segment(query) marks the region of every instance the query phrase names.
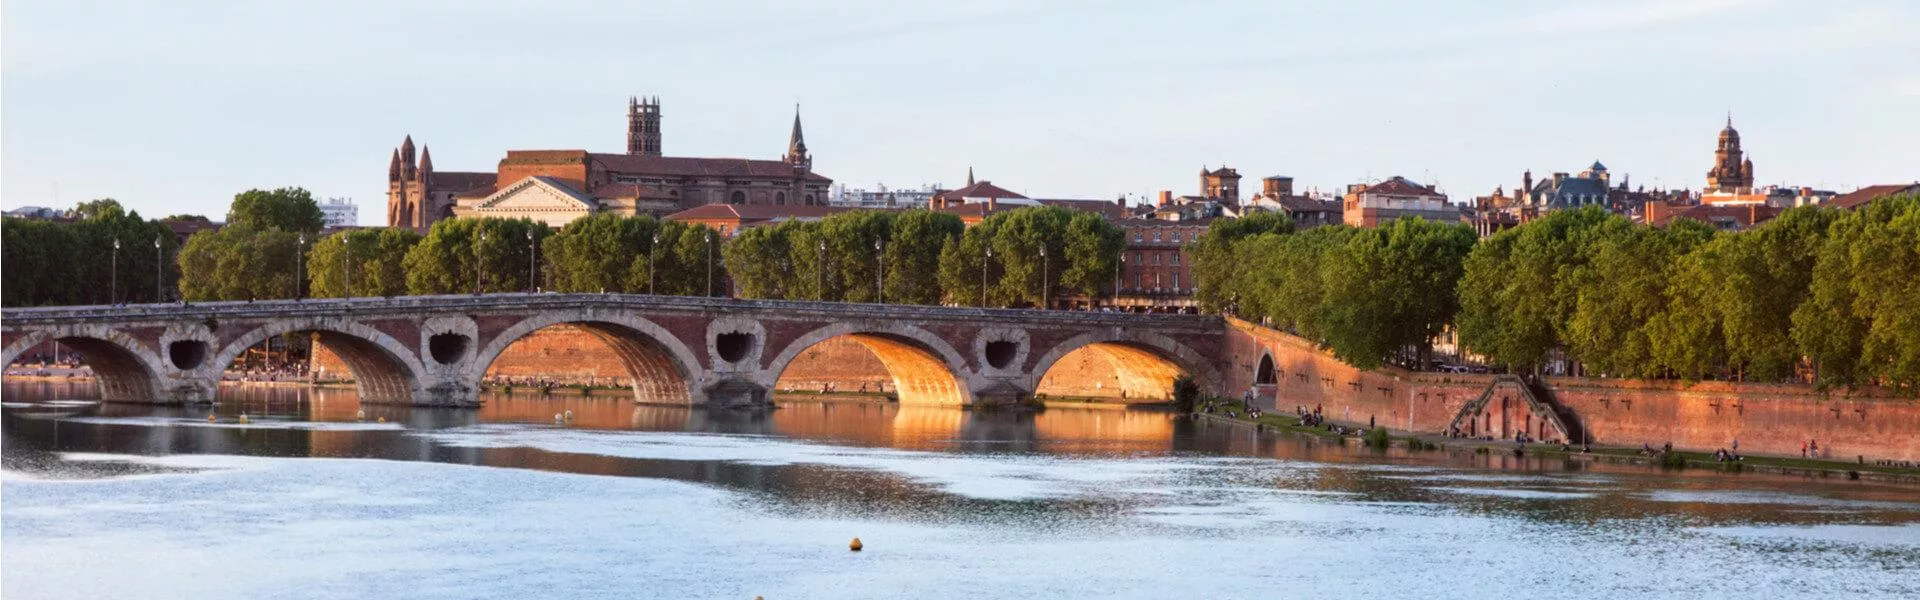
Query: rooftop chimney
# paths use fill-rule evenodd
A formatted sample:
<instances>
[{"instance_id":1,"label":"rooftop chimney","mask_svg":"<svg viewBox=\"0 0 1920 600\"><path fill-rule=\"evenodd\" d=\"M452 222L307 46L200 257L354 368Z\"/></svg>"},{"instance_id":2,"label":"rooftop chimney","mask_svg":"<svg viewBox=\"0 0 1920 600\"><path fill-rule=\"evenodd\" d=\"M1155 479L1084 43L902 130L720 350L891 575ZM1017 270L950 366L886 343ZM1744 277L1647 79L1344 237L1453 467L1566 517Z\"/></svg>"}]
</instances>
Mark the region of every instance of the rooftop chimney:
<instances>
[{"instance_id":1,"label":"rooftop chimney","mask_svg":"<svg viewBox=\"0 0 1920 600\"><path fill-rule=\"evenodd\" d=\"M1172 201L1172 194L1170 190L1161 190L1159 193L1158 205L1162 207L1170 205Z\"/></svg>"}]
</instances>

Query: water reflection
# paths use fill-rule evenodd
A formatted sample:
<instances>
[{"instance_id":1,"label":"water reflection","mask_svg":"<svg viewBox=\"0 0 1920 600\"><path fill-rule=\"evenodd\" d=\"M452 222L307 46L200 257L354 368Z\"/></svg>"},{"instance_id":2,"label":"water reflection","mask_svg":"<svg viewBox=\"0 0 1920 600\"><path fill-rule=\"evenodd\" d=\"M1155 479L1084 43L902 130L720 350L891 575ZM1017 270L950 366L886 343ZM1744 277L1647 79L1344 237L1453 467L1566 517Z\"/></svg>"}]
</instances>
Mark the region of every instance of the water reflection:
<instances>
[{"instance_id":1,"label":"water reflection","mask_svg":"<svg viewBox=\"0 0 1920 600\"><path fill-rule=\"evenodd\" d=\"M1201 495L1245 488L1326 494L1367 502L1432 504L1467 513L1516 515L1541 521L1587 523L1612 519L1677 518L1696 524L1907 523L1920 518L1914 487L1754 474L1679 473L1541 457L1438 452L1379 452L1304 436L1258 435L1246 428L1143 410L1081 408L1026 412L981 412L897 404L796 402L771 412L739 413L636 404L621 398L492 394L478 411L361 404L351 389L224 387L215 406L173 407L66 402L90 396L89 386L12 382L5 384L4 457L8 470L99 475L125 471L86 472L57 453L206 454L427 461L585 474L694 481L743 490L802 512L884 514L919 520L1045 514L1064 519L1089 519L1154 503L1148 496L1174 490ZM955 485L917 464L963 473L982 469L1000 487L1030 474L1004 474L1004 456L1046 466L1033 477L1073 478L1077 470L1131 473L1127 489L1106 489L1096 481L1068 498L996 498L994 493L955 493ZM1236 459L1264 460L1192 470L1191 461ZM554 416L570 412L572 421L556 425Z\"/></svg>"}]
</instances>

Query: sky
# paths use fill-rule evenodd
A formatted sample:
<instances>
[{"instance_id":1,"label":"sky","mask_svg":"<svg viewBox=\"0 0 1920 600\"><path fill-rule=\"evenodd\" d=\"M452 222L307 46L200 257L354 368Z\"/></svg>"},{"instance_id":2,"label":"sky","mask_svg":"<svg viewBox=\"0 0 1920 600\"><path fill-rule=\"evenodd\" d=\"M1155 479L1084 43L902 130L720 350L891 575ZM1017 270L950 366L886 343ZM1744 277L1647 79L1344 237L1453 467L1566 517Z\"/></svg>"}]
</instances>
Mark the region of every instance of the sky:
<instances>
[{"instance_id":1,"label":"sky","mask_svg":"<svg viewBox=\"0 0 1920 600\"><path fill-rule=\"evenodd\" d=\"M1106 198L1196 193L1201 167L1233 166L1250 194L1262 176L1290 175L1299 189L1334 190L1395 175L1437 185L1458 201L1517 184L1523 170L1578 172L1594 160L1646 187L1702 187L1722 123L1730 112L1761 183L1844 190L1920 179L1920 2L1759 0L1210 2L605 1L106 2L86 0L14 0L0 8L0 206L66 206L108 196L150 217L187 213L222 218L234 193L290 185L359 202L361 224L383 224L387 160L405 135L431 148L437 170L491 171L507 149L623 150L628 96L660 96L666 155L778 159L798 103L816 171L852 187L962 185L967 171L1029 196Z\"/></svg>"}]
</instances>

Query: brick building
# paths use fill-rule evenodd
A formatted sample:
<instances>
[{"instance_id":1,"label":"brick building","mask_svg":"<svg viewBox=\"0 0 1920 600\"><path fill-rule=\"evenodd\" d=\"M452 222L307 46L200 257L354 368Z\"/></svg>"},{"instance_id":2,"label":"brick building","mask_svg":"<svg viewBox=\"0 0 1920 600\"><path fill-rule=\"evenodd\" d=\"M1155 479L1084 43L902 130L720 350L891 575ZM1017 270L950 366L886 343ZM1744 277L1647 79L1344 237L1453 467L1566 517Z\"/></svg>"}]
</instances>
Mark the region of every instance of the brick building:
<instances>
[{"instance_id":1,"label":"brick building","mask_svg":"<svg viewBox=\"0 0 1920 600\"><path fill-rule=\"evenodd\" d=\"M796 109L785 154L778 160L664 156L659 99L631 99L629 104L626 154L598 153L585 150L510 150L493 173L441 173L432 171L430 158L423 149L417 166L413 164L411 137L395 153L389 176L389 225L424 228L447 216L486 216L533 219L557 227L585 215L601 213L663 216L706 204L819 206L827 203L831 179L812 172L812 158L805 144L800 117Z\"/></svg>"},{"instance_id":2,"label":"brick building","mask_svg":"<svg viewBox=\"0 0 1920 600\"><path fill-rule=\"evenodd\" d=\"M1343 202L1343 220L1347 225L1371 228L1400 217L1420 217L1430 221L1458 222L1462 215L1458 208L1448 203L1447 196L1430 187L1419 184L1400 176L1395 176L1375 184L1354 184L1350 186Z\"/></svg>"}]
</instances>

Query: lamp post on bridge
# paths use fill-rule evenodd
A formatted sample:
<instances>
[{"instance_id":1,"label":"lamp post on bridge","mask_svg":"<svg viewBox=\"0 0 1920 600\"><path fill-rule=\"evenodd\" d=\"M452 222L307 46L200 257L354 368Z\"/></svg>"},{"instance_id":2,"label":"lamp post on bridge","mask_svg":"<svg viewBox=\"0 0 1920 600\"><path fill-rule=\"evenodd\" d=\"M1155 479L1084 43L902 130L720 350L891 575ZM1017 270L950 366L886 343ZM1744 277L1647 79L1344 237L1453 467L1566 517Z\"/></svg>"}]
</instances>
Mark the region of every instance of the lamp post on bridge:
<instances>
[{"instance_id":1,"label":"lamp post on bridge","mask_svg":"<svg viewBox=\"0 0 1920 600\"><path fill-rule=\"evenodd\" d=\"M302 265L303 261L303 251L305 240L304 233L297 234L295 255L296 261L296 267L294 275L294 299L297 301L302 298L301 289L301 283L304 273Z\"/></svg>"},{"instance_id":2,"label":"lamp post on bridge","mask_svg":"<svg viewBox=\"0 0 1920 600\"><path fill-rule=\"evenodd\" d=\"M1042 302L1040 306L1040 310L1046 310L1048 306L1049 295L1048 256L1046 247L1043 245L1039 250L1041 261L1042 289Z\"/></svg>"},{"instance_id":3,"label":"lamp post on bridge","mask_svg":"<svg viewBox=\"0 0 1920 600\"><path fill-rule=\"evenodd\" d=\"M1118 308L1118 302L1120 295L1122 280L1122 273L1125 261L1124 249L1116 263L1114 283L1114 287L1112 295L1112 303L1114 308Z\"/></svg>"},{"instance_id":4,"label":"lamp post on bridge","mask_svg":"<svg viewBox=\"0 0 1920 600\"><path fill-rule=\"evenodd\" d=\"M826 255L827 245L826 240L822 239L818 242L819 256L819 260L817 264L819 275L818 300L823 301L828 300L827 287L827 274Z\"/></svg>"},{"instance_id":5,"label":"lamp post on bridge","mask_svg":"<svg viewBox=\"0 0 1920 600\"><path fill-rule=\"evenodd\" d=\"M109 305L118 305L117 288L117 256L121 246L121 241L116 237L113 241L113 249L112 256L110 260L110 292Z\"/></svg>"},{"instance_id":6,"label":"lamp post on bridge","mask_svg":"<svg viewBox=\"0 0 1920 600\"><path fill-rule=\"evenodd\" d=\"M351 298L351 278L353 254L353 248L349 242L349 235L343 234L338 236L342 243L343 249L342 254L343 278L344 284L342 298Z\"/></svg>"},{"instance_id":7,"label":"lamp post on bridge","mask_svg":"<svg viewBox=\"0 0 1920 600\"><path fill-rule=\"evenodd\" d=\"M162 250L162 238L157 235L154 241L154 245L156 252L156 290L155 303L161 303L166 301L164 290L163 279L164 257Z\"/></svg>"},{"instance_id":8,"label":"lamp post on bridge","mask_svg":"<svg viewBox=\"0 0 1920 600\"><path fill-rule=\"evenodd\" d=\"M876 272L876 302L884 304L884 239L876 239L874 245L876 252L877 269Z\"/></svg>"},{"instance_id":9,"label":"lamp post on bridge","mask_svg":"<svg viewBox=\"0 0 1920 600\"><path fill-rule=\"evenodd\" d=\"M713 285L714 249L717 241L715 231L709 230L707 234L707 246L706 250L707 264L707 289L706 294L709 298L714 296Z\"/></svg>"},{"instance_id":10,"label":"lamp post on bridge","mask_svg":"<svg viewBox=\"0 0 1920 600\"><path fill-rule=\"evenodd\" d=\"M987 307L988 289L987 285L988 267L993 257L993 252L991 246L987 246L985 250L982 266L982 275L981 306L983 309Z\"/></svg>"},{"instance_id":11,"label":"lamp post on bridge","mask_svg":"<svg viewBox=\"0 0 1920 600\"><path fill-rule=\"evenodd\" d=\"M656 292L655 282L657 279L657 275L655 271L655 257L659 249L660 237L660 232L656 229L652 237L652 242L649 247L648 256L648 266L649 280L647 293L653 296Z\"/></svg>"},{"instance_id":12,"label":"lamp post on bridge","mask_svg":"<svg viewBox=\"0 0 1920 600\"><path fill-rule=\"evenodd\" d=\"M479 242L475 246L475 267L476 283L474 294L478 295L484 292L484 273L483 254L482 250L487 238L487 233L485 229L480 229L478 237Z\"/></svg>"},{"instance_id":13,"label":"lamp post on bridge","mask_svg":"<svg viewBox=\"0 0 1920 600\"><path fill-rule=\"evenodd\" d=\"M537 254L535 251L535 240L533 230L529 229L526 234L529 250L529 272L528 291L533 292L537 290Z\"/></svg>"}]
</instances>

